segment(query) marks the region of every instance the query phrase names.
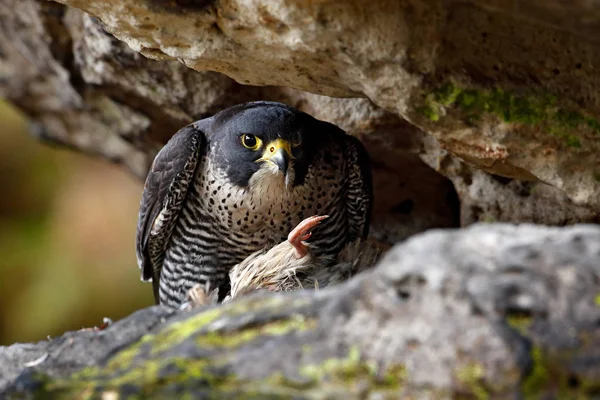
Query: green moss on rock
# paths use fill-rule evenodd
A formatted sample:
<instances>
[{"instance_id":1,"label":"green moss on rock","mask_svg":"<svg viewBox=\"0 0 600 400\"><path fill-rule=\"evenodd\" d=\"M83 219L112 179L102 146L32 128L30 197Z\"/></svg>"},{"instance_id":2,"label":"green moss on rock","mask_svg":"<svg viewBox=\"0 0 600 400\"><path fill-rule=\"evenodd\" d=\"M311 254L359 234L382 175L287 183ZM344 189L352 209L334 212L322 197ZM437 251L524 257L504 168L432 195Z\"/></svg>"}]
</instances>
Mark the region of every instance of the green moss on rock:
<instances>
[{"instance_id":1,"label":"green moss on rock","mask_svg":"<svg viewBox=\"0 0 600 400\"><path fill-rule=\"evenodd\" d=\"M197 336L196 343L200 346L223 347L236 347L252 341L258 337L273 336L281 336L294 331L302 331L313 328L317 325L314 320L307 319L301 316L296 316L291 319L271 322L251 329L247 329L237 332L213 332Z\"/></svg>"},{"instance_id":2,"label":"green moss on rock","mask_svg":"<svg viewBox=\"0 0 600 400\"><path fill-rule=\"evenodd\" d=\"M457 378L467 392L475 398L479 400L488 399L490 398L490 394L483 384L484 378L484 370L482 366L478 364L471 364L460 368L457 372Z\"/></svg>"},{"instance_id":3,"label":"green moss on rock","mask_svg":"<svg viewBox=\"0 0 600 400\"><path fill-rule=\"evenodd\" d=\"M435 122L439 120L440 116L437 112L437 111L433 106L429 105L426 105L419 108L419 113L423 115L433 122Z\"/></svg>"},{"instance_id":4,"label":"green moss on rock","mask_svg":"<svg viewBox=\"0 0 600 400\"><path fill-rule=\"evenodd\" d=\"M404 365L396 365L387 367L383 372L361 359L360 352L358 347L351 347L346 357L334 358L325 359L321 364L314 364L304 365L299 368L299 374L312 382L316 385L322 384L322 382L337 382L341 388L350 388L361 383L372 390L377 391L381 390L386 391L391 390L395 393L399 393L408 378L407 371Z\"/></svg>"},{"instance_id":5,"label":"green moss on rock","mask_svg":"<svg viewBox=\"0 0 600 400\"><path fill-rule=\"evenodd\" d=\"M328 358L318 364L298 365L298 374L302 379L291 379L278 372L264 378L255 380L242 379L232 373L230 353L219 353L219 356L207 358L157 357L133 363L119 370L100 367L88 368L66 379L54 380L41 376L38 381L41 392L51 394L53 398L98 398L103 393L114 393L126 398L163 398L167 395L177 393L200 393L206 398L292 398L296 396L311 398L335 398L340 394L362 393L366 391L387 398L394 398L402 389L407 379L406 368L402 365L388 366L385 370L381 371L362 360L357 347L352 347L346 357ZM289 329L280 330L271 326L271 333L289 332Z\"/></svg>"},{"instance_id":6,"label":"green moss on rock","mask_svg":"<svg viewBox=\"0 0 600 400\"><path fill-rule=\"evenodd\" d=\"M532 368L523 381L522 386L522 391L525 399L536 399L544 397L544 394L557 398L574 399L589 399L591 394L597 393L600 388L600 380L586 378L582 376L577 376L576 372L571 370L568 367L572 359L574 350L552 351L543 350L540 346L533 345L530 355L533 362Z\"/></svg>"},{"instance_id":7,"label":"green moss on rock","mask_svg":"<svg viewBox=\"0 0 600 400\"><path fill-rule=\"evenodd\" d=\"M594 135L600 135L600 122L591 116L585 115L579 111L562 107L556 97L548 94L530 93L523 91L509 91L501 88L485 89L469 87L462 87L453 82L448 82L426 94L423 104L416 110L432 122L438 122L451 108L463 114L459 117L468 125L476 124L486 114L495 116L507 123L527 125L546 132L563 140L567 147L582 148L583 133L588 132Z\"/></svg>"},{"instance_id":8,"label":"green moss on rock","mask_svg":"<svg viewBox=\"0 0 600 400\"><path fill-rule=\"evenodd\" d=\"M526 335L533 323L533 319L530 315L518 314L514 313L506 317L506 321L509 326L517 331L522 335Z\"/></svg>"}]
</instances>

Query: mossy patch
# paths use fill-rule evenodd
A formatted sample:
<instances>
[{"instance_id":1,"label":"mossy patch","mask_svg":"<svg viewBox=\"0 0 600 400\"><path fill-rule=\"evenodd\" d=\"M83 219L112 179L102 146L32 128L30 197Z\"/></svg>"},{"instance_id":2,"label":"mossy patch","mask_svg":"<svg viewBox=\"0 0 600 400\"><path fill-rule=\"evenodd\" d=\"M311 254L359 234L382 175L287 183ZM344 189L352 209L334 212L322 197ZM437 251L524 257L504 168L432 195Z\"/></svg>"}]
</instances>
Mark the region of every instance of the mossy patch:
<instances>
[{"instance_id":1,"label":"mossy patch","mask_svg":"<svg viewBox=\"0 0 600 400\"><path fill-rule=\"evenodd\" d=\"M151 341L152 353L156 354L170 348L175 344L180 343L192 336L196 336L201 340L204 336L210 342L214 343L219 342L224 345L228 343L232 346L249 340L260 333L260 328L268 325L272 332L282 332L286 330L299 329L301 324L307 321L303 318L297 317L263 325L257 325L253 327L242 327L238 330L230 334L230 338L228 342L227 335L217 329L211 329L211 325L218 326L221 322L250 313L255 309L259 308L263 314L268 315L284 307L289 306L289 302L277 297L259 297L242 302L232 302L216 308L212 308L179 322L171 324L151 338L145 338L141 344ZM302 299L294 299L296 306L300 307L307 302Z\"/></svg>"},{"instance_id":2,"label":"mossy patch","mask_svg":"<svg viewBox=\"0 0 600 400\"><path fill-rule=\"evenodd\" d=\"M440 118L440 116L438 112L433 106L429 105L424 105L418 109L419 113L425 116L426 117L430 120L434 122L438 121Z\"/></svg>"},{"instance_id":3,"label":"mossy patch","mask_svg":"<svg viewBox=\"0 0 600 400\"><path fill-rule=\"evenodd\" d=\"M198 314L180 322L174 323L168 326L163 330L157 333L155 337L152 340L152 348L154 353L160 352L173 345L181 342L192 335L196 333L207 325L215 320L223 314L217 307Z\"/></svg>"},{"instance_id":4,"label":"mossy patch","mask_svg":"<svg viewBox=\"0 0 600 400\"><path fill-rule=\"evenodd\" d=\"M534 321L530 315L526 314L515 313L511 313L511 314L507 316L505 320L507 324L518 332L523 335L527 334Z\"/></svg>"},{"instance_id":5,"label":"mossy patch","mask_svg":"<svg viewBox=\"0 0 600 400\"><path fill-rule=\"evenodd\" d=\"M94 368L88 368L74 375L67 380L63 379L50 382L43 386L43 392L52 394L52 398L97 398L100 393L114 392L119 394L124 398L164 398L165 393L169 393L173 390L180 392L199 390L224 393L235 390L238 386L238 381L236 377L219 368L219 363L212 360L200 359L166 358L146 360L121 371L112 373Z\"/></svg>"},{"instance_id":6,"label":"mossy patch","mask_svg":"<svg viewBox=\"0 0 600 400\"><path fill-rule=\"evenodd\" d=\"M358 348L353 347L345 358L328 358L319 364L299 366L299 375L307 379L300 381L289 379L280 372L275 373L262 379L253 380L241 379L232 372L231 361L226 354L215 358L205 359L189 359L181 357L154 358L132 365L122 371L111 371L89 368L65 380L50 381L46 378L40 379L44 393L51 393L54 398L97 398L101 393L113 392L124 398L163 398L169 394L178 393L201 393L206 398L228 398L239 395L243 398L257 398L261 399L316 395L320 398L335 398L339 394L364 393L365 390L383 395L383 398L395 398L407 380L406 368L402 365L392 366L380 372L361 359Z\"/></svg>"},{"instance_id":7,"label":"mossy patch","mask_svg":"<svg viewBox=\"0 0 600 400\"><path fill-rule=\"evenodd\" d=\"M336 376L344 379L356 374L360 364L360 353L357 347L352 347L349 352L347 357L343 358L335 358L324 360L320 365L305 365L301 367L299 371L301 375L313 380L318 381L323 379L327 376Z\"/></svg>"},{"instance_id":8,"label":"mossy patch","mask_svg":"<svg viewBox=\"0 0 600 400\"><path fill-rule=\"evenodd\" d=\"M530 93L515 90L511 91L500 88L484 89L469 87L462 87L453 82L448 82L426 94L424 103L417 108L418 112L434 123L439 121L450 109L454 109L461 113L461 118L466 124L471 125L479 122L484 114L493 115L507 123L522 124L537 128L561 139L567 147L580 148L583 143L583 134L588 132L594 135L600 135L600 122L596 119L579 111L562 107L556 96L539 93Z\"/></svg>"},{"instance_id":9,"label":"mossy patch","mask_svg":"<svg viewBox=\"0 0 600 400\"><path fill-rule=\"evenodd\" d=\"M200 335L196 338L196 342L199 346L208 347L236 347L247 343L259 337L272 336L282 336L293 331L304 331L316 327L316 322L311 319L307 319L301 316L297 316L289 319L270 322L265 324L235 332L212 332L204 335Z\"/></svg>"},{"instance_id":10,"label":"mossy patch","mask_svg":"<svg viewBox=\"0 0 600 400\"><path fill-rule=\"evenodd\" d=\"M539 395L542 390L547 387L550 377L549 367L550 369L549 361L540 348L535 345L530 352L533 363L531 370L523 382L523 391L526 396Z\"/></svg>"},{"instance_id":11,"label":"mossy patch","mask_svg":"<svg viewBox=\"0 0 600 400\"><path fill-rule=\"evenodd\" d=\"M315 384L326 381L331 382L338 382L341 387L349 388L359 383L361 380L369 384L366 387L378 390L395 390L397 394L408 379L408 374L404 365L397 365L391 366L382 371L362 359L358 347L354 346L350 348L347 356L342 358L329 358L318 364L314 364L304 365L299 368L299 374Z\"/></svg>"},{"instance_id":12,"label":"mossy patch","mask_svg":"<svg viewBox=\"0 0 600 400\"><path fill-rule=\"evenodd\" d=\"M483 383L485 376L483 367L478 364L470 364L458 369L456 376L458 380L467 392L478 400L481 400L490 398L490 394Z\"/></svg>"},{"instance_id":13,"label":"mossy patch","mask_svg":"<svg viewBox=\"0 0 600 400\"><path fill-rule=\"evenodd\" d=\"M522 382L522 391L525 399L536 399L544 397L544 394L557 398L574 399L589 399L591 394L597 393L600 388L600 381L596 379L592 379L586 378L582 375L578 376L575 371L569 369L570 362L573 358L575 349L568 349L560 351L547 351L538 346L533 345L530 354L533 364L532 369Z\"/></svg>"},{"instance_id":14,"label":"mossy patch","mask_svg":"<svg viewBox=\"0 0 600 400\"><path fill-rule=\"evenodd\" d=\"M132 393L143 398L151 397L156 393L168 393L173 387L178 390L201 389L213 393L234 393L237 389L245 393L249 390L253 390L260 382L241 381L233 374L228 354L234 354L240 347L250 343L257 338L284 336L291 333L308 330L317 326L315 321L300 314L294 314L290 317L255 323L249 321L232 330L222 329L219 321L238 317L248 311L247 307L241 308L233 304L206 310L179 322L173 323L157 333L145 335L137 342L115 355L106 365L86 368L66 379L43 381L44 391L49 391L59 396L65 393L78 397L85 393L97 394L108 390L122 393ZM191 348L195 345L203 356L194 356L189 358L175 349L183 343ZM267 301L262 309L267 315L282 306L281 301Z\"/></svg>"}]
</instances>

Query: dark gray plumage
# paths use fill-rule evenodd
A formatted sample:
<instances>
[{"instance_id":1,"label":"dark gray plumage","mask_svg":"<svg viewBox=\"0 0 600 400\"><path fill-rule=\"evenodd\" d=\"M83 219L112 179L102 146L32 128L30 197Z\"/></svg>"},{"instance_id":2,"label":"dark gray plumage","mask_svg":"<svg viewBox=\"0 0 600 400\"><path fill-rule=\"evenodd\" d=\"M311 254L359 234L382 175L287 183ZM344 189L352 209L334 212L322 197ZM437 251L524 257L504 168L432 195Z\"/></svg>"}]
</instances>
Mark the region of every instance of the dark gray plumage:
<instances>
[{"instance_id":1,"label":"dark gray plumage","mask_svg":"<svg viewBox=\"0 0 600 400\"><path fill-rule=\"evenodd\" d=\"M156 156L146 181L140 207L136 245L138 262L144 280L152 280L156 301L175 307L184 301L187 291L196 284L208 282L212 288L220 287L220 297L227 295L228 270L254 252L271 247L285 240L289 232L302 220L313 215L330 215L325 221L313 230L311 252L336 256L349 241L367 236L372 202L372 186L368 158L360 141L350 136L334 125L321 121L286 105L272 102L254 102L234 106L206 119L191 124L178 131Z\"/></svg>"}]
</instances>

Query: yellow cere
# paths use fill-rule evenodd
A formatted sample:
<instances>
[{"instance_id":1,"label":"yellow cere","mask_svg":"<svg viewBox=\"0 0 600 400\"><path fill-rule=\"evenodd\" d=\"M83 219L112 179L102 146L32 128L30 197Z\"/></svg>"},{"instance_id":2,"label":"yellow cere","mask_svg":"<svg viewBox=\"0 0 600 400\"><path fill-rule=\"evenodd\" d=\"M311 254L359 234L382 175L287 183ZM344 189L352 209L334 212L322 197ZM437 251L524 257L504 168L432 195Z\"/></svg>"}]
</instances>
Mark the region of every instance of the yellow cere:
<instances>
[{"instance_id":1,"label":"yellow cere","mask_svg":"<svg viewBox=\"0 0 600 400\"><path fill-rule=\"evenodd\" d=\"M288 154L291 159L293 159L291 148L291 146L289 142L282 139L276 139L267 145L263 154L260 160L267 160L280 149L282 149Z\"/></svg>"}]
</instances>

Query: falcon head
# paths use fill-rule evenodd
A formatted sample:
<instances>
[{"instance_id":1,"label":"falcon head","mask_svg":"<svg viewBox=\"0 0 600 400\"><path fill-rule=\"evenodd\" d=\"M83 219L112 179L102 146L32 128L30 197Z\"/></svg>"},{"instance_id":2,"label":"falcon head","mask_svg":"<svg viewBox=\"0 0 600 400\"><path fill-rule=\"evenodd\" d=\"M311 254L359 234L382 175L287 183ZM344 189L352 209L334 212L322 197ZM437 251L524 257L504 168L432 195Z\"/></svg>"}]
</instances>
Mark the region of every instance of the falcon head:
<instances>
[{"instance_id":1,"label":"falcon head","mask_svg":"<svg viewBox=\"0 0 600 400\"><path fill-rule=\"evenodd\" d=\"M207 137L212 155L219 168L225 170L229 181L241 187L259 185L267 187L282 184L287 188L303 183L310 160L311 137L307 133L320 122L304 113L280 103L262 101L242 104L222 111L210 119Z\"/></svg>"}]
</instances>

